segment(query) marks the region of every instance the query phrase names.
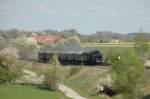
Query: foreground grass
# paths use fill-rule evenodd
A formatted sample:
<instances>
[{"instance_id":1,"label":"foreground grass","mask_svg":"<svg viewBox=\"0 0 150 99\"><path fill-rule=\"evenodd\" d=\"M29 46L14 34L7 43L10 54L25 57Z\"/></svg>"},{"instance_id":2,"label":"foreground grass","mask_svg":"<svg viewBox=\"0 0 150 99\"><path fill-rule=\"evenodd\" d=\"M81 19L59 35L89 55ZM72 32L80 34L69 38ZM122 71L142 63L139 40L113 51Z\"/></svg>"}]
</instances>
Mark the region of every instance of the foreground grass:
<instances>
[{"instance_id":1,"label":"foreground grass","mask_svg":"<svg viewBox=\"0 0 150 99\"><path fill-rule=\"evenodd\" d=\"M62 92L58 91L50 91L46 89L34 86L17 85L16 85L0 85L0 99L70 99L66 97Z\"/></svg>"}]
</instances>

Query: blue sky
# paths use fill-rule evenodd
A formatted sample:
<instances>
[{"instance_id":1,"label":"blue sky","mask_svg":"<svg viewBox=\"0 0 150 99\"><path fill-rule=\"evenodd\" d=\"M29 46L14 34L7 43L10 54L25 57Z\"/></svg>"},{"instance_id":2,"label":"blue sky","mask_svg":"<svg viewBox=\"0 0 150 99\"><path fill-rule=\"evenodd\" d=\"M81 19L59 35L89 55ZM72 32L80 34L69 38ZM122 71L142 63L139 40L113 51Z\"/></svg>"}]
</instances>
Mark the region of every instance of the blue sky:
<instances>
[{"instance_id":1,"label":"blue sky","mask_svg":"<svg viewBox=\"0 0 150 99\"><path fill-rule=\"evenodd\" d=\"M126 33L139 31L140 28L143 28L145 32L150 32L150 0L0 0L0 28L3 29L17 28L19 29L36 30L49 29L47 28L59 30L74 28L78 30L80 32L86 34L91 34L99 30L109 30L115 32L117 32Z\"/></svg>"}]
</instances>

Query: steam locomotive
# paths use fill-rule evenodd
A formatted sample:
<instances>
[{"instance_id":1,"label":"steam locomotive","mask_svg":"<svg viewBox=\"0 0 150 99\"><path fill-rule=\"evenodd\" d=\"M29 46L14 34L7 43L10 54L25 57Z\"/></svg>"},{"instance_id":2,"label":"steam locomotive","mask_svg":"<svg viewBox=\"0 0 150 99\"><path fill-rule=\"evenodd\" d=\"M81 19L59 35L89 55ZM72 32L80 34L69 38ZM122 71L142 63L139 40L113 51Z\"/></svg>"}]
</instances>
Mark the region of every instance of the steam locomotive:
<instances>
[{"instance_id":1,"label":"steam locomotive","mask_svg":"<svg viewBox=\"0 0 150 99\"><path fill-rule=\"evenodd\" d=\"M38 58L40 62L46 62L51 61L52 56L55 54L58 56L58 61L59 59L60 64L65 65L95 65L99 64L103 62L102 59L102 55L99 50L91 48L79 48L79 47L77 48L73 46L71 47L67 47L57 50L58 49L52 50L43 50L39 52L38 53Z\"/></svg>"}]
</instances>

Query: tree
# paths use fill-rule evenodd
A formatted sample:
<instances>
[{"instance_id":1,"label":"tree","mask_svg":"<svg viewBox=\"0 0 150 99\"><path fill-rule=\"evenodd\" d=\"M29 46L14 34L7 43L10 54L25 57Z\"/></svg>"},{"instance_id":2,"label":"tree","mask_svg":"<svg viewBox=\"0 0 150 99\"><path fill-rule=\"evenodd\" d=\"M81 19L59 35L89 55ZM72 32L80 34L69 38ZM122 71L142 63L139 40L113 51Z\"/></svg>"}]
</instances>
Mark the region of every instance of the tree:
<instances>
[{"instance_id":1,"label":"tree","mask_svg":"<svg viewBox=\"0 0 150 99\"><path fill-rule=\"evenodd\" d=\"M42 50L46 50L47 49L48 50L53 49L56 45L52 42L46 42L42 44L41 45L40 49Z\"/></svg>"},{"instance_id":2,"label":"tree","mask_svg":"<svg viewBox=\"0 0 150 99\"><path fill-rule=\"evenodd\" d=\"M106 50L106 53L104 55L104 61L109 64L112 64L113 57L117 55L118 55L118 50L115 48L108 48L110 49Z\"/></svg>"},{"instance_id":3,"label":"tree","mask_svg":"<svg viewBox=\"0 0 150 99\"><path fill-rule=\"evenodd\" d=\"M94 35L90 35L87 40L88 42L92 43L96 42L96 36Z\"/></svg>"},{"instance_id":4,"label":"tree","mask_svg":"<svg viewBox=\"0 0 150 99\"><path fill-rule=\"evenodd\" d=\"M122 94L123 98L124 99L138 99L140 95L140 92L141 86L144 82L144 65L142 60L134 53L130 51L125 51L123 52L119 52L117 56L116 54L113 58L111 69L111 74L113 81L113 90L114 88L117 92Z\"/></svg>"},{"instance_id":5,"label":"tree","mask_svg":"<svg viewBox=\"0 0 150 99\"><path fill-rule=\"evenodd\" d=\"M18 52L16 48L12 47L7 47L9 48L4 48L4 49L0 51L0 66L4 68L10 69L15 67L16 66L16 62L18 57L17 51Z\"/></svg>"},{"instance_id":6,"label":"tree","mask_svg":"<svg viewBox=\"0 0 150 99\"><path fill-rule=\"evenodd\" d=\"M149 42L145 35L143 34L145 33L140 32L142 33L137 33L135 36L134 40L135 44L134 46L136 53L138 53L140 56L145 57L145 55L149 48Z\"/></svg>"},{"instance_id":7,"label":"tree","mask_svg":"<svg viewBox=\"0 0 150 99\"><path fill-rule=\"evenodd\" d=\"M45 32L46 35L52 34L51 35L53 34L54 35L58 34L58 32L59 31L50 29L46 29L42 31Z\"/></svg>"},{"instance_id":8,"label":"tree","mask_svg":"<svg viewBox=\"0 0 150 99\"><path fill-rule=\"evenodd\" d=\"M57 49L61 49L61 48L65 47L65 39L62 39L56 43L55 47L56 51Z\"/></svg>"},{"instance_id":9,"label":"tree","mask_svg":"<svg viewBox=\"0 0 150 99\"><path fill-rule=\"evenodd\" d=\"M6 31L5 32L4 37L8 40L12 39L16 39L16 38L24 36L23 32L22 34L20 30L16 29L11 29Z\"/></svg>"},{"instance_id":10,"label":"tree","mask_svg":"<svg viewBox=\"0 0 150 99\"><path fill-rule=\"evenodd\" d=\"M59 66L60 64L58 60L58 56L55 54L53 54L52 59L51 57L49 64L50 62L50 66Z\"/></svg>"},{"instance_id":11,"label":"tree","mask_svg":"<svg viewBox=\"0 0 150 99\"><path fill-rule=\"evenodd\" d=\"M80 44L80 40L78 36L70 36L72 37L68 37L66 40L67 45L68 43L71 44L69 43L74 44Z\"/></svg>"},{"instance_id":12,"label":"tree","mask_svg":"<svg viewBox=\"0 0 150 99\"><path fill-rule=\"evenodd\" d=\"M8 41L2 36L0 36L0 50L6 47L8 43Z\"/></svg>"},{"instance_id":13,"label":"tree","mask_svg":"<svg viewBox=\"0 0 150 99\"><path fill-rule=\"evenodd\" d=\"M14 80L20 76L21 74L20 68L18 68L17 59L17 52L15 48L9 47L10 48L6 48L0 51L0 84L11 82L13 80Z\"/></svg>"},{"instance_id":14,"label":"tree","mask_svg":"<svg viewBox=\"0 0 150 99\"><path fill-rule=\"evenodd\" d=\"M61 35L65 38L67 38L73 36L78 36L79 34L79 32L75 29L65 29L67 30L60 31L60 35Z\"/></svg>"},{"instance_id":15,"label":"tree","mask_svg":"<svg viewBox=\"0 0 150 99\"><path fill-rule=\"evenodd\" d=\"M19 52L19 54L20 58L25 59L30 59L32 56L33 58L33 56L35 53L38 47L37 41L33 38L28 38L24 37L22 38L18 38L13 40L11 43L12 44L16 47L18 48Z\"/></svg>"},{"instance_id":16,"label":"tree","mask_svg":"<svg viewBox=\"0 0 150 99\"><path fill-rule=\"evenodd\" d=\"M56 90L58 86L58 84L62 81L63 75L62 77L62 72L61 67L59 63L56 55L54 54L51 60L50 59L50 64L49 68L44 74L45 78L44 79L44 85L50 89L52 90Z\"/></svg>"}]
</instances>

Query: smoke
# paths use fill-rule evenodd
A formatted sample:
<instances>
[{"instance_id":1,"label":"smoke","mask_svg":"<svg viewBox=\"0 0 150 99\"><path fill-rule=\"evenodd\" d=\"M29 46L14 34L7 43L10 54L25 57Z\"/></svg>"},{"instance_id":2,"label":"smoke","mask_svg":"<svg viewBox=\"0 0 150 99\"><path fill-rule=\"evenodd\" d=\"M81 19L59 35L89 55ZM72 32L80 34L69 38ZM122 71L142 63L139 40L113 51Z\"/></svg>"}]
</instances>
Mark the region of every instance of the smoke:
<instances>
[{"instance_id":1,"label":"smoke","mask_svg":"<svg viewBox=\"0 0 150 99\"><path fill-rule=\"evenodd\" d=\"M60 46L56 48L52 48L44 50L45 52L52 53L76 53L80 54L84 52L88 52L93 50L97 50L93 48L85 48L78 44L74 43L69 43L64 46Z\"/></svg>"}]
</instances>

